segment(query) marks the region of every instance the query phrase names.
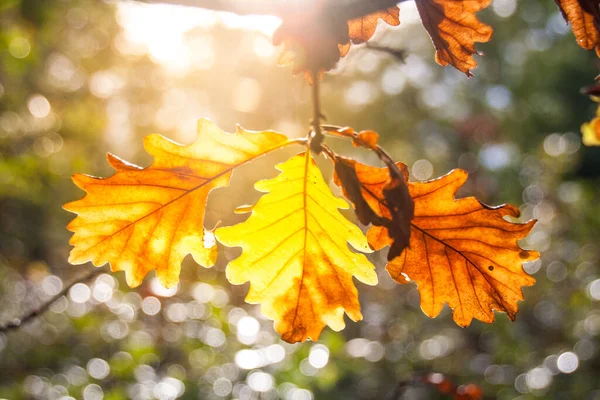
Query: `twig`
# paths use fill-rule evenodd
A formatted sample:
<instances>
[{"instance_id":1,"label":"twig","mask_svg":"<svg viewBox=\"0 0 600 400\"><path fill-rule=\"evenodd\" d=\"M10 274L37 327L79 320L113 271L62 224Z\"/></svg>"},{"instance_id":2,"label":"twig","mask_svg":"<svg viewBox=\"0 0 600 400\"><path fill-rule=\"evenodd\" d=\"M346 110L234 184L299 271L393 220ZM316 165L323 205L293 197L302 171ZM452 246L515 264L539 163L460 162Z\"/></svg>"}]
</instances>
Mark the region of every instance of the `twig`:
<instances>
[{"instance_id":1,"label":"twig","mask_svg":"<svg viewBox=\"0 0 600 400\"><path fill-rule=\"evenodd\" d=\"M402 63L406 63L407 52L403 49L398 49L386 46L374 44L367 42L364 47L369 50L378 51L392 56Z\"/></svg>"},{"instance_id":2,"label":"twig","mask_svg":"<svg viewBox=\"0 0 600 400\"><path fill-rule=\"evenodd\" d=\"M221 11L235 13L239 15L272 15L282 18L288 16L292 16L301 11L305 11L306 7L311 5L305 0L290 0L286 1L278 0L248 0L244 1L236 0L137 0L146 3L179 5L194 7L217 11ZM326 11L334 12L336 16L341 19L349 20L365 16L394 6L406 0L334 0L325 3Z\"/></svg>"},{"instance_id":3,"label":"twig","mask_svg":"<svg viewBox=\"0 0 600 400\"><path fill-rule=\"evenodd\" d=\"M12 321L0 326L0 333L3 333L18 329L25 324L46 312L52 304L65 295L75 284L85 282L106 271L102 268L92 268L88 273L76 279L66 286L57 294L38 307L28 312L24 315L18 318L16 318Z\"/></svg>"},{"instance_id":4,"label":"twig","mask_svg":"<svg viewBox=\"0 0 600 400\"><path fill-rule=\"evenodd\" d=\"M402 179L403 174L398 167L392 158L381 146L377 145L373 146L362 139L360 135L351 128L332 125L321 125L321 128L326 132L334 136L350 139L364 147L375 152L382 162L389 168L390 172L397 178Z\"/></svg>"}]
</instances>

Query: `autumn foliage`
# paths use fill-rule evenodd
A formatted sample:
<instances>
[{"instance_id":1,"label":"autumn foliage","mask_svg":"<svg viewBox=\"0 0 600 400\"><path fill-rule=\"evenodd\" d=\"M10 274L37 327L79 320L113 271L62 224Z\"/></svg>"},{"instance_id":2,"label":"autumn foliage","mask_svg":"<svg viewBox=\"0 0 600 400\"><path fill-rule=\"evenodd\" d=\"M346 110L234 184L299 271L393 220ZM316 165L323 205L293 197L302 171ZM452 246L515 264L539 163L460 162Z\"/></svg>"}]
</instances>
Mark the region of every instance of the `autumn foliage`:
<instances>
[{"instance_id":1,"label":"autumn foliage","mask_svg":"<svg viewBox=\"0 0 600 400\"><path fill-rule=\"evenodd\" d=\"M274 132L254 133L240 129L235 134L227 135L207 120L200 120L198 127L198 140L190 146L181 146L159 135L149 135L144 142L146 151L154 157L154 162L147 169L126 162L110 154L107 159L116 172L112 177L103 179L82 175L74 175L73 181L88 194L82 199L65 205L64 209L77 213L78 217L67 226L74 233L70 243L75 246L68 261L76 265L91 261L97 266L110 262L113 271L125 271L128 284L133 287L138 286L149 271L156 270L157 277L164 286L171 287L178 283L181 262L188 253L202 266L211 267L215 263L217 254L213 234L203 229L205 204L209 193L213 188L227 186L233 169L275 149L290 144L286 137Z\"/></svg>"},{"instance_id":2,"label":"autumn foliage","mask_svg":"<svg viewBox=\"0 0 600 400\"><path fill-rule=\"evenodd\" d=\"M346 55L350 49L351 44L359 44L367 41L374 35L379 19L392 26L401 25L400 9L396 6L363 17L346 21L337 16L335 2L318 1L316 7L302 14L295 13L284 20L281 26L274 35L274 44L285 44L285 49L279 62L284 65L294 65L294 73L303 71L310 82L311 74L320 71L326 71L334 67L338 60ZM472 76L471 70L478 65L472 56L476 53L475 42L488 42L492 35L492 28L478 20L476 13L489 5L492 0L471 0L459 1L437 0L416 0L417 8L424 26L430 36L436 50L435 61L442 66L451 65L468 76Z\"/></svg>"},{"instance_id":3,"label":"autumn foliage","mask_svg":"<svg viewBox=\"0 0 600 400\"><path fill-rule=\"evenodd\" d=\"M392 245L387 270L398 283L414 281L420 286L422 310L430 317L435 317L446 302L454 309L454 319L460 326L467 326L473 317L489 323L494 319L492 310L505 311L512 320L522 297L520 288L535 282L521 268L521 263L537 258L537 252L521 250L516 242L530 231L534 223L515 224L502 219L506 215L517 216L518 212L511 206L487 207L472 198L455 201L453 195L466 179L466 173L459 170L437 180L425 183L410 183L404 165L376 169L338 156L325 149L336 166L338 183L344 186L363 223L372 225L366 236L358 227L339 213L338 209L348 208L348 203L332 193L310 151L305 150L277 167L282 172L275 178L258 182L255 187L264 194L254 206L241 210L250 212L250 217L238 225L218 228L214 234L223 245L242 248L242 255L227 265L227 277L232 284L251 283L246 301L260 304L264 314L275 321L275 328L287 342L317 340L325 325L337 331L344 328L344 312L354 321L362 320L357 291L351 277L370 285L378 283L375 268L364 254ZM108 262L114 271L124 270L130 286L138 286L152 268L163 285L170 287L177 283L182 259L189 253L204 267L213 266L217 256L213 233L203 227L206 200L212 189L228 185L233 169L282 147L307 143L289 140L277 132L251 132L239 128L236 133L226 134L206 119L198 123L198 141L183 147L156 134L145 139L146 150L155 158L148 168L137 167L109 154L109 161L116 171L114 175L105 179L76 174L74 181L88 193L83 199L65 205L65 209L79 214L68 226L73 231L71 263L91 261L99 266ZM362 136L364 144L377 146L374 133ZM354 173L340 180L340 165ZM358 197L363 200L362 209L356 206Z\"/></svg>"},{"instance_id":4,"label":"autumn foliage","mask_svg":"<svg viewBox=\"0 0 600 400\"><path fill-rule=\"evenodd\" d=\"M240 284L250 281L251 285L246 300L251 303L261 303L263 313L275 321L275 328L287 342L296 342L311 339L316 340L326 324L338 331L344 328L344 310L354 322L362 319L357 290L352 280L353 275L364 284L375 285L378 280L374 267L363 254L351 251L348 247L348 243L356 250L366 253L372 252L365 236L359 228L340 214L338 210L348 208L347 202L333 195L310 152L304 152L277 166L282 173L273 179L258 182L254 187L261 192L267 192L252 209L251 215L246 221L234 226L220 228L215 232L219 241L228 246L241 246L243 255L228 264L227 277L231 283Z\"/></svg>"},{"instance_id":5,"label":"autumn foliage","mask_svg":"<svg viewBox=\"0 0 600 400\"><path fill-rule=\"evenodd\" d=\"M145 149L154 159L149 167L136 166L109 154L108 160L116 173L106 179L77 174L72 180L87 193L83 198L63 206L78 216L67 226L73 233L70 263L79 264L90 261L97 266L109 263L113 271L124 271L129 286L136 287L152 269L164 286L171 287L178 283L182 259L190 253L196 262L208 268L216 263L218 244L242 249L241 255L227 264L226 277L233 284L251 283L246 302L260 304L263 314L274 321L275 330L289 343L317 339L326 325L337 331L345 328L344 313L354 321L362 320L357 288L352 278L369 285L378 284L375 268L367 254L389 247L386 271L399 284L415 282L421 295L421 309L428 317L437 317L446 303L453 311L454 322L465 328L475 319L491 324L495 311L504 312L514 321L523 289L536 281L522 269L522 264L539 258L537 251L521 249L518 242L530 233L536 221L517 223L518 209L510 205L488 206L473 197L456 199L456 192L464 185L469 175L459 168L428 182L411 182L405 164L393 160L378 144L378 133L319 124L320 112L316 98L312 132L304 139L289 140L285 135L271 131L254 132L238 128L235 133L225 133L208 120L199 120L197 141L185 147L156 134L145 138ZM401 14L396 6L350 20L337 16L335 2L315 1L315 6L285 17L273 41L285 45L280 62L294 65L294 72L303 72L318 94L318 79L348 53L351 45L367 42L374 34L379 20L394 26L400 24ZM418 12L435 48L435 60L441 65L451 65L469 76L475 65L475 44L489 41L493 30L475 15L490 4L490 0L416 0ZM302 146L297 155L276 166L281 173L274 178L256 182L255 189L264 194L255 205L241 207L238 212L250 214L246 220L234 226L204 227L207 199L214 188L228 186L233 170L271 152L290 146ZM598 6L591 0L557 2L583 48L598 49ZM367 165L335 153L323 142L324 134L350 139L355 146L375 153L383 163L379 166ZM348 201L333 194L314 157L322 155L334 164L334 180ZM352 206L365 231L338 211ZM473 397L455 390L456 398L478 398L479 392L473 388Z\"/></svg>"}]
</instances>

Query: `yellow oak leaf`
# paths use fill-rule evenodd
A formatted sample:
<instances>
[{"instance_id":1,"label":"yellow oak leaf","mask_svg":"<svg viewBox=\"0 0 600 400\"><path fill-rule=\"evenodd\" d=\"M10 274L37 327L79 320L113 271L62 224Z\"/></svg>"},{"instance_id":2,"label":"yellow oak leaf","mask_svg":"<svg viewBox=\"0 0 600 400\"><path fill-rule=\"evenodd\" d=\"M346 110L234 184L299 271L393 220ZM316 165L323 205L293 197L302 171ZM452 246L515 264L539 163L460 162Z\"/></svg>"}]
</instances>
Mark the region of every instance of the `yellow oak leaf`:
<instances>
[{"instance_id":1,"label":"yellow oak leaf","mask_svg":"<svg viewBox=\"0 0 600 400\"><path fill-rule=\"evenodd\" d=\"M600 107L599 107L594 118L589 122L583 123L581 127L582 139L584 145L589 146L600 146Z\"/></svg>"},{"instance_id":2,"label":"yellow oak leaf","mask_svg":"<svg viewBox=\"0 0 600 400\"><path fill-rule=\"evenodd\" d=\"M288 342L300 342L308 339L317 340L325 324L338 331L344 328L344 310L354 322L362 319L357 291L352 280L353 275L362 282L371 285L377 284L377 276L372 265L363 254L350 251L348 244L363 252L371 252L365 236L359 228L342 216L338 209L348 209L346 201L333 195L310 153L306 151L277 166L281 173L275 178L256 182L255 189L267 193L260 198L247 221L230 227L223 227L216 230L216 238L225 245L243 247L242 255L228 264L226 272L228 280L235 285L250 281L250 288L246 300L250 303L261 303L263 315L275 321L275 329Z\"/></svg>"},{"instance_id":3,"label":"yellow oak leaf","mask_svg":"<svg viewBox=\"0 0 600 400\"><path fill-rule=\"evenodd\" d=\"M143 168L126 162L109 153L108 160L117 173L107 178L100 178L79 174L73 176L74 183L88 193L84 198L64 205L65 209L79 215L66 227L74 233L70 241L73 247L68 261L73 264L81 264L91 260L97 267L109 262L113 271L125 271L127 282L131 287L138 286L150 270L156 270L156 276L164 287L171 287L178 283L182 259L189 253L201 266L210 267L215 263L217 254L213 233L203 228L206 200L210 191L217 187L227 186L233 169L255 159L264 154L292 143L283 135L271 131L253 132L238 128L236 133L230 134L224 132L211 122L203 119L198 122L198 138L193 144L182 146L160 135L149 135L144 140L144 148L155 159L149 167Z\"/></svg>"}]
</instances>

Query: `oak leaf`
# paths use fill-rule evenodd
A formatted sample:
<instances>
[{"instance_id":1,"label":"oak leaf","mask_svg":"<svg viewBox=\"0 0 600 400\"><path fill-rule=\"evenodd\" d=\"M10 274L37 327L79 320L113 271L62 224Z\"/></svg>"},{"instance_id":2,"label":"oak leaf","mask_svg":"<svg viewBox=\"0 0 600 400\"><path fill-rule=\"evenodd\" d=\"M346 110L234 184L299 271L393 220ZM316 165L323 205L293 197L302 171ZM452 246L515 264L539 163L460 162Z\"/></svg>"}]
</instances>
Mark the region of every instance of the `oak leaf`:
<instances>
[{"instance_id":1,"label":"oak leaf","mask_svg":"<svg viewBox=\"0 0 600 400\"><path fill-rule=\"evenodd\" d=\"M590 122L583 123L581 127L582 139L584 145L589 146L600 146L600 105L595 116Z\"/></svg>"},{"instance_id":2,"label":"oak leaf","mask_svg":"<svg viewBox=\"0 0 600 400\"><path fill-rule=\"evenodd\" d=\"M470 70L476 67L477 63L473 57L477 52L475 48L475 42L488 42L491 38L493 31L491 27L478 20L475 13L485 8L490 4L492 0L416 0L417 8L424 26L430 36L436 50L435 58L437 63L443 66L450 64L468 76L472 76Z\"/></svg>"},{"instance_id":3,"label":"oak leaf","mask_svg":"<svg viewBox=\"0 0 600 400\"><path fill-rule=\"evenodd\" d=\"M352 280L353 275L363 283L373 285L377 283L377 277L373 266L364 255L350 251L348 244L365 253L371 252L365 236L360 229L341 215L338 210L348 208L346 201L333 195L310 153L306 151L277 166L281 173L275 178L256 182L255 189L267 193L258 200L247 220L234 226L218 228L215 233L218 240L225 245L242 247L242 255L228 264L226 271L228 280L235 285L250 281L250 288L245 301L252 303L260 303L264 315L275 321L275 330L288 342L300 342L308 339L317 340L325 324L338 331L344 328L344 311L354 322L362 319L357 291Z\"/></svg>"},{"instance_id":4,"label":"oak leaf","mask_svg":"<svg viewBox=\"0 0 600 400\"><path fill-rule=\"evenodd\" d=\"M597 0L555 0L563 15L566 21L570 23L577 42L579 46L587 50L595 50L597 55L600 57L600 6Z\"/></svg>"},{"instance_id":5,"label":"oak leaf","mask_svg":"<svg viewBox=\"0 0 600 400\"><path fill-rule=\"evenodd\" d=\"M64 205L65 209L79 215L67 226L74 233L70 241L73 247L68 261L73 264L81 264L91 260L97 267L109 262L113 271L125 271L127 282L131 287L138 286L149 271L155 269L157 278L165 287L171 287L178 283L181 263L188 253L201 265L209 267L215 263L217 253L212 232L206 231L203 226L206 200L211 190L217 187L227 186L233 169L271 151L291 143L285 136L274 132L251 132L238 127L235 134L226 134L208 120L200 120L198 124L198 140L191 145L182 146L160 135L149 135L144 140L144 148L155 159L150 166L143 168L126 162L113 155L108 155L109 164L116 170L115 174L107 178L100 178L79 174L73 176L74 183L88 193L84 198Z\"/></svg>"},{"instance_id":6,"label":"oak leaf","mask_svg":"<svg viewBox=\"0 0 600 400\"><path fill-rule=\"evenodd\" d=\"M439 314L445 302L453 309L453 318L459 326L468 326L474 318L490 324L494 319L493 309L506 312L512 321L517 311L517 302L523 299L521 287L534 285L535 279L523 272L522 263L535 260L540 256L536 251L522 250L517 242L527 236L535 224L533 220L523 224L517 224L504 220L505 216L517 217L520 211L509 205L493 207L482 204L474 196L455 200L454 195L465 182L468 175L465 171L457 169L440 178L423 183L407 182L408 189L414 201L414 218L411 222L410 245L399 256L391 260L386 267L391 277L399 283L416 282L421 296L421 307L425 314L433 318ZM357 170L367 201L374 207L387 208L386 200L381 194L381 187L387 185L391 179L387 168L376 168L357 164ZM386 227L372 226L367 233L370 245L377 250L393 243Z\"/></svg>"},{"instance_id":7,"label":"oak leaf","mask_svg":"<svg viewBox=\"0 0 600 400\"><path fill-rule=\"evenodd\" d=\"M401 164L398 165L399 174L386 168L376 169L343 157L336 157L334 181L337 185L342 187L345 196L352 202L359 220L362 224L384 227L392 243L387 259L395 258L408 246L411 232L411 227L410 223L414 216L414 203L405 182L408 178L408 172L405 165ZM379 199L385 202L385 207L377 200ZM401 175L394 178L389 177L395 175Z\"/></svg>"},{"instance_id":8,"label":"oak leaf","mask_svg":"<svg viewBox=\"0 0 600 400\"><path fill-rule=\"evenodd\" d=\"M387 9L378 11L363 17L348 21L348 35L350 40L355 44L363 43L369 40L374 35L379 19L391 26L397 26L400 24L399 15L400 9L396 6Z\"/></svg>"}]
</instances>

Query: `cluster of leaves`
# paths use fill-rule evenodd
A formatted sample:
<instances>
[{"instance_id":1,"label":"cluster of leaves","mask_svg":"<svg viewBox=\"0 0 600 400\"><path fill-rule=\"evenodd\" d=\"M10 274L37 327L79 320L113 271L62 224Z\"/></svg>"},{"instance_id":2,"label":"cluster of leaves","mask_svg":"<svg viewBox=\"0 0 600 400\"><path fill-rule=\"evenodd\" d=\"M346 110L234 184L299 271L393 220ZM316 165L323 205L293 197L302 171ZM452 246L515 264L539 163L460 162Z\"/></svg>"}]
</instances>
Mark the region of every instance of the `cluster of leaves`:
<instances>
[{"instance_id":1,"label":"cluster of leaves","mask_svg":"<svg viewBox=\"0 0 600 400\"><path fill-rule=\"evenodd\" d=\"M111 155L107 158L117 173L105 179L76 174L74 182L88 193L84 198L64 206L79 216L67 226L73 233L70 263L92 262L98 266L109 262L114 271L124 270L130 287L138 286L149 271L154 270L161 283L169 288L177 283L183 258L190 253L199 264L210 268L217 259L217 240L226 246L243 248L242 255L228 264L227 277L232 284L251 282L247 302L262 304L262 312L273 320L284 341L295 342L318 338L325 324L338 331L344 328L344 312L355 322L362 318L353 277L369 285L377 284L376 270L364 254L389 247L387 271L397 283L417 282L421 296L421 308L430 318L438 315L446 302L452 309L456 324L467 327L474 318L490 323L494 320L493 310L506 312L511 321L515 316L522 286L531 286L535 281L523 271L521 263L538 259L538 252L522 250L517 243L532 230L535 220L522 224L511 223L504 217L518 217L518 210L511 206L488 207L472 197L456 200L454 196L467 179L467 172L457 169L440 178L425 183L409 182L406 165L394 162L378 144L376 132L356 132L350 128L322 127L328 134L350 138L355 145L374 151L385 164L384 168L372 167L338 155L322 143L321 127L314 128L312 137L293 141L273 131L251 132L239 128L235 134L227 134L205 119L199 122L197 142L184 147L156 134L146 137L145 148L155 161L145 169ZM398 6L350 20L338 17L332 3L320 1L303 13L285 18L273 41L286 44L282 62L292 62L311 82L348 53L351 43L364 43L372 37L380 18L392 26L400 23ZM476 65L474 42L487 42L493 29L477 20L475 13L491 4L489 0L454 2L438 0L417 0L417 9L436 49L436 61L442 65L452 65L469 76ZM306 150L276 167L282 172L276 178L258 182L255 189L267 193L253 206L242 206L237 212L251 212L249 219L237 225L210 230L204 228L204 210L210 190L228 185L233 170L265 154L293 144L306 146ZM359 222L370 227L366 235L338 212L349 204L332 194L311 153L327 156L335 165L334 180L355 209Z\"/></svg>"},{"instance_id":2,"label":"cluster of leaves","mask_svg":"<svg viewBox=\"0 0 600 400\"><path fill-rule=\"evenodd\" d=\"M336 181L354 206L362 223L372 223L367 234L339 213L349 205L333 194L319 169L311 152L306 150L277 166L281 172L276 178L256 182L255 189L265 193L254 206L243 206L238 211L251 213L247 220L237 225L210 230L203 228L206 200L212 189L228 185L233 170L265 154L290 145L308 145L306 140L293 140L273 131L253 132L238 128L237 133L227 134L208 120L200 120L198 127L198 140L191 145L181 146L159 135L146 136L145 148L155 161L145 169L109 155L108 160L117 173L105 179L81 175L74 176L74 182L88 194L82 199L65 205L66 209L79 215L67 227L74 232L70 262L76 264L92 261L97 266L110 263L113 271L124 270L130 287L138 286L148 272L154 269L162 284L170 288L178 282L181 261L189 253L203 267L213 266L217 256L215 236L223 245L242 248L242 255L227 265L227 279L234 284L251 283L246 301L261 304L263 314L275 321L275 329L288 342L316 340L326 324L336 331L344 328L344 311L354 322L362 319L357 292L351 277L371 286L377 283L375 268L364 254L390 246L388 272L397 283L417 282L421 296L421 307L428 316L436 317L446 302L454 311L454 321L461 326L468 326L473 318L486 322L494 321L493 310L505 311L512 320L522 297L521 286L531 286L535 280L523 271L521 263L538 259L538 252L522 250L516 243L531 231L535 221L519 224L504 220L505 216L518 217L518 210L511 206L488 207L472 197L455 200L454 195L467 179L467 172L457 169L436 180L421 183L409 181L405 164L395 164L379 146L375 132L356 133L351 129L325 128L331 133L351 138L355 144L374 150L387 165L382 169L341 157L322 144L323 153L335 163Z\"/></svg>"},{"instance_id":3,"label":"cluster of leaves","mask_svg":"<svg viewBox=\"0 0 600 400\"><path fill-rule=\"evenodd\" d=\"M351 44L359 44L368 41L373 35L380 19L393 26L400 25L400 9L396 6L348 21L339 17L339 4L320 0L316 2L315 6L307 11L284 17L282 25L274 35L274 44L284 43L287 49L282 55L281 64L294 64L294 72L304 72L309 82L313 73L321 73L334 67L338 60L348 54ZM435 58L437 63L443 66L451 65L467 75L472 76L470 70L478 66L472 55L477 54L475 42L488 42L492 35L492 28L478 20L475 14L489 5L491 0L450 1L442 0L416 0L417 8L424 26L430 36L436 50Z\"/></svg>"}]
</instances>

